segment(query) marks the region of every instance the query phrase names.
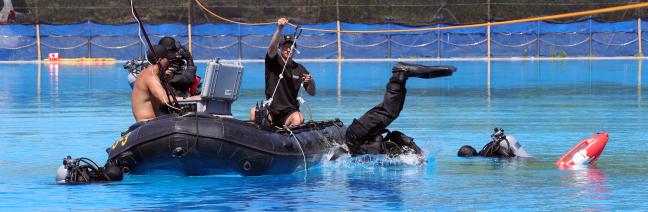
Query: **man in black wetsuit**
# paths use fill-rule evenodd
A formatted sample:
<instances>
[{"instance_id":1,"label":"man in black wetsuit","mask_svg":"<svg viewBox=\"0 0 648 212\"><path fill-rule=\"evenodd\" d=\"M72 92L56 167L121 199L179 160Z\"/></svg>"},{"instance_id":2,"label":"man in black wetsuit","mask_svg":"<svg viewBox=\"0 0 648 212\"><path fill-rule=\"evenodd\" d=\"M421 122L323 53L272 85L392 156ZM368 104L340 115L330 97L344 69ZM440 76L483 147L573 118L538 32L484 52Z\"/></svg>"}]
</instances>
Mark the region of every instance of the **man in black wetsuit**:
<instances>
[{"instance_id":1,"label":"man in black wetsuit","mask_svg":"<svg viewBox=\"0 0 648 212\"><path fill-rule=\"evenodd\" d=\"M160 45L166 47L169 52L176 56L173 58L169 58L169 65L168 69L172 70L175 74L172 79L170 79L169 83L176 96L187 97L199 94L196 88L195 84L200 82L200 78L196 74L196 67L190 52L183 46L179 44L171 37L164 37L157 43Z\"/></svg>"},{"instance_id":2,"label":"man in black wetsuit","mask_svg":"<svg viewBox=\"0 0 648 212\"><path fill-rule=\"evenodd\" d=\"M303 123L304 119L303 115L299 110L300 103L297 98L302 84L309 95L314 96L316 88L314 80L304 66L292 60L292 56L296 46L292 37L287 36L279 43L278 48L280 52L277 52L277 45L279 41L281 32L288 21L284 18L278 19L278 26L273 35L265 57L265 96L269 103L268 110L269 114L268 118L273 125L292 127ZM256 118L256 109L254 106L250 111L250 120L254 122Z\"/></svg>"},{"instance_id":3,"label":"man in black wetsuit","mask_svg":"<svg viewBox=\"0 0 648 212\"><path fill-rule=\"evenodd\" d=\"M385 154L391 157L400 155L406 153L422 154L422 150L414 142L412 138L398 131L389 132L386 127L398 117L404 105L406 94L406 82L409 77L416 77L425 79L448 76L455 72L456 68L449 66L426 66L402 63L397 63L392 69L392 75L387 85L383 101L368 111L358 119L354 119L352 123L347 127L345 135L345 141L349 152L352 156L364 154ZM344 149L339 149L330 160L334 160L342 154L346 153ZM381 135L387 133L384 139Z\"/></svg>"}]
</instances>

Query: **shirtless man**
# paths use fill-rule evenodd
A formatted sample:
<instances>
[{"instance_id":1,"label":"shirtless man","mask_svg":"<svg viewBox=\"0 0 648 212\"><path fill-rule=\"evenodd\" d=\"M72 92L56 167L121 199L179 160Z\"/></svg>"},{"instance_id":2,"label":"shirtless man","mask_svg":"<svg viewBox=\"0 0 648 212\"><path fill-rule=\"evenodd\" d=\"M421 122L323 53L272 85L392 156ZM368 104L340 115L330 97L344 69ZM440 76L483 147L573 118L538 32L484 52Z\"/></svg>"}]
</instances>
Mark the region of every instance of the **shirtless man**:
<instances>
[{"instance_id":1,"label":"shirtless man","mask_svg":"<svg viewBox=\"0 0 648 212\"><path fill-rule=\"evenodd\" d=\"M174 73L171 69L167 69L168 63L169 53L165 47L160 45L155 45L154 48L155 54L149 49L147 52L147 58L152 65L149 66L140 73L134 85L132 93L132 112L137 122L146 121L153 119L160 115L160 106L170 105L171 101L164 88L162 85L162 79L160 79L159 70L165 70L164 78L169 79L173 77ZM188 99L199 99L199 96L189 97ZM156 54L159 58L154 58Z\"/></svg>"}]
</instances>

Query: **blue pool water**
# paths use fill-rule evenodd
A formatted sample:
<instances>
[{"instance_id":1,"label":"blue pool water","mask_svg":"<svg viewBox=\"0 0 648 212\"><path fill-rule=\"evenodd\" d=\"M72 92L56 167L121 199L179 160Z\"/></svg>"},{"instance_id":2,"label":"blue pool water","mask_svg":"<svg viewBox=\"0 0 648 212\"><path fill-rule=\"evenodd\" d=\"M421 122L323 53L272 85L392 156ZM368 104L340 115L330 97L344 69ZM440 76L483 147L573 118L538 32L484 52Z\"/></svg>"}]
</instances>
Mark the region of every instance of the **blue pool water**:
<instances>
[{"instance_id":1,"label":"blue pool water","mask_svg":"<svg viewBox=\"0 0 648 212\"><path fill-rule=\"evenodd\" d=\"M647 210L648 165L648 103L647 70L641 70L637 60L577 61L492 61L489 95L486 61L420 62L426 64L446 64L458 66L459 70L453 77L431 80L409 79L405 110L389 128L402 130L413 137L426 152L429 163L422 165L401 164L381 166L377 163L354 164L349 160L323 164L310 170L289 175L252 177L226 176L185 177L179 176L127 176L123 182L77 186L54 185L54 172L66 155L85 156L101 163L106 159L105 149L134 121L130 111L130 91L122 65L85 67L61 66L58 70L33 64L0 64L0 145L0 210L113 210L130 209L145 210L168 209L243 210L423 210L510 210L531 209L554 210ZM305 63L317 82L318 92L316 97L305 96L316 120L338 117L348 124L381 100L392 62L350 62L341 64L342 74L338 80L338 63ZM526 160L504 161L480 158L468 159L455 157L460 145L469 144L479 148L487 142L494 127L503 127L509 135L514 135L534 158ZM559 170L553 162L580 140L602 130L610 133L610 140L597 166L571 170ZM263 97L263 63L248 63L246 67L240 96L233 109L236 117L247 119L247 110Z\"/></svg>"}]
</instances>

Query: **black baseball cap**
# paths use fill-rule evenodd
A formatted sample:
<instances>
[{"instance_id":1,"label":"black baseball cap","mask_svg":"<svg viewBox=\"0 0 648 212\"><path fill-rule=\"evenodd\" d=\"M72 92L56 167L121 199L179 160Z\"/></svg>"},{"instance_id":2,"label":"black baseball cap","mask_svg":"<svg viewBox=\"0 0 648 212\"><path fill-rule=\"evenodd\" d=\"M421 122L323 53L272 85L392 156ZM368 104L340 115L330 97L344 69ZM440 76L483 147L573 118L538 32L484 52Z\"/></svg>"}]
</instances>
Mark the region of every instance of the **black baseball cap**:
<instances>
[{"instance_id":1,"label":"black baseball cap","mask_svg":"<svg viewBox=\"0 0 648 212\"><path fill-rule=\"evenodd\" d=\"M166 36L159 40L158 44L163 46L167 48L167 50L168 50L172 51L177 52L179 48L177 47L175 39L171 37Z\"/></svg>"},{"instance_id":2,"label":"black baseball cap","mask_svg":"<svg viewBox=\"0 0 648 212\"><path fill-rule=\"evenodd\" d=\"M169 59L170 51L167 50L167 48L161 45L154 45L153 48L154 52L152 51L150 50L152 49L147 50L147 59L151 64L155 64L157 63L157 59L159 58L165 58ZM159 57L157 58L155 56Z\"/></svg>"},{"instance_id":3,"label":"black baseball cap","mask_svg":"<svg viewBox=\"0 0 648 212\"><path fill-rule=\"evenodd\" d=\"M284 37L283 35L283 40L280 42L279 47L284 47L291 48L289 47L295 43L294 39L295 40L294 36L290 35L285 35ZM296 43L294 46L295 50L297 47Z\"/></svg>"}]
</instances>

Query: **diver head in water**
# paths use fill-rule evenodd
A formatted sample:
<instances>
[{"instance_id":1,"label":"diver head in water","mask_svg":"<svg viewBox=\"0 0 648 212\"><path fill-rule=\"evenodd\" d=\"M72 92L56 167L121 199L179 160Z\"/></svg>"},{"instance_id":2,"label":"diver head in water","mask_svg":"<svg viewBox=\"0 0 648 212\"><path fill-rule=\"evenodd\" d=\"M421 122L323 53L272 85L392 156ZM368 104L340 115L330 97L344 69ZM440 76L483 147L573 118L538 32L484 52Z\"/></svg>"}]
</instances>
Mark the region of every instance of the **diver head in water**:
<instances>
[{"instance_id":1,"label":"diver head in water","mask_svg":"<svg viewBox=\"0 0 648 212\"><path fill-rule=\"evenodd\" d=\"M457 154L460 157L472 157L477 156L479 155L476 149L469 145L463 145L459 150Z\"/></svg>"}]
</instances>

